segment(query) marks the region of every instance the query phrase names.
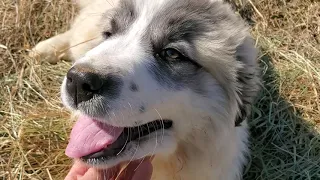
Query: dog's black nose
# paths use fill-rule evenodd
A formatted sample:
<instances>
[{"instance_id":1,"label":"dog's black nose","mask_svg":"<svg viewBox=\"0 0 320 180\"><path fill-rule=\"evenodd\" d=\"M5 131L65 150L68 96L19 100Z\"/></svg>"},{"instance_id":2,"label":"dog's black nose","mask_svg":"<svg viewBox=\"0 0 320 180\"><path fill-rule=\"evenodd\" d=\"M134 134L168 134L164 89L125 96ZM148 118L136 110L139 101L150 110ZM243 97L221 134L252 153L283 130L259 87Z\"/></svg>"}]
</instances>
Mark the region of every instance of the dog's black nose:
<instances>
[{"instance_id":1,"label":"dog's black nose","mask_svg":"<svg viewBox=\"0 0 320 180\"><path fill-rule=\"evenodd\" d=\"M80 66L73 66L68 72L66 78L67 76L67 80L66 87L68 92L72 98L74 98L75 105L77 105L82 102L90 100L94 95L94 94L99 92L103 85L103 78L98 74L94 72L94 70L88 67Z\"/></svg>"}]
</instances>

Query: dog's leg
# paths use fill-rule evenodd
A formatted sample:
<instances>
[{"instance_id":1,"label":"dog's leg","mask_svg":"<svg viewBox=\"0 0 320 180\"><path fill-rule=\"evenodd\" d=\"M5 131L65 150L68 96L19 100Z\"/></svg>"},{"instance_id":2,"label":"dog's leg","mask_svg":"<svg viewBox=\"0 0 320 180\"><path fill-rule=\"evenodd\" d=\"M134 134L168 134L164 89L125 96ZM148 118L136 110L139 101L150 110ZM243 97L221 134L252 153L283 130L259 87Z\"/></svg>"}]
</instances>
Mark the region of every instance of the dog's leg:
<instances>
[{"instance_id":1,"label":"dog's leg","mask_svg":"<svg viewBox=\"0 0 320 180\"><path fill-rule=\"evenodd\" d=\"M67 30L67 32L57 35L49 39L42 41L35 46L31 51L29 55L34 58L40 59L40 60L49 62L50 63L56 63L61 59L67 60L71 60L69 56L68 55L68 49L70 45L69 41L71 32Z\"/></svg>"}]
</instances>

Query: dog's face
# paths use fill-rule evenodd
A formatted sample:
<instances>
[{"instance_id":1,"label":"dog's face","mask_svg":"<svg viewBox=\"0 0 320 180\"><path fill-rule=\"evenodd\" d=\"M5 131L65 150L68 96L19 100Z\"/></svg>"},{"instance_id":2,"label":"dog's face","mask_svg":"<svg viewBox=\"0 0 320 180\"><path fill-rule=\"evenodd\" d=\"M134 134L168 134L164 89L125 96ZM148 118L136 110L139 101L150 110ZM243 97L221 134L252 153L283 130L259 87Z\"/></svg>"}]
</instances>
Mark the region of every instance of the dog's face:
<instances>
[{"instance_id":1,"label":"dog's face","mask_svg":"<svg viewBox=\"0 0 320 180\"><path fill-rule=\"evenodd\" d=\"M102 33L105 39L101 44L91 50L82 58L76 61L64 80L62 87L62 98L64 105L74 111L78 111L84 116L94 119L97 123L120 129L118 133L109 146L96 152L89 152L80 157L89 164L106 167L115 165L121 162L156 154L169 154L174 152L180 141L187 141L195 133L205 131L209 125L213 129L223 125L233 127L237 111L236 98L232 95L237 91L235 83L237 76L236 72L240 65L235 56L236 48L243 39L246 29L232 13L228 6L221 3L204 0L161 0L157 1L133 0L122 0L117 8L105 15L101 22L105 29Z\"/></svg>"}]
</instances>

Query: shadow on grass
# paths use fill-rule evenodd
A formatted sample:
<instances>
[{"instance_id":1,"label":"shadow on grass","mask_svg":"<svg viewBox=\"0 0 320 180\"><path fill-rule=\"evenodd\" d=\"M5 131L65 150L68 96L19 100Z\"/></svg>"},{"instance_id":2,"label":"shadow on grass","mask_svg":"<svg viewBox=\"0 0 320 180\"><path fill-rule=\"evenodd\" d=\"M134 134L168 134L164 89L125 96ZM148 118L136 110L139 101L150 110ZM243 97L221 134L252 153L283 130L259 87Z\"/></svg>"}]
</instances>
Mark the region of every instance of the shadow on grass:
<instances>
[{"instance_id":1,"label":"shadow on grass","mask_svg":"<svg viewBox=\"0 0 320 180\"><path fill-rule=\"evenodd\" d=\"M273 180L277 179L286 180L313 180L320 179L320 138L318 133L312 129L312 124L301 118L300 113L285 99L279 93L279 77L272 64L270 57L264 55L261 59L261 65L263 69L263 88L252 111L251 119L249 120L251 137L251 155L248 166L246 168L244 180Z\"/></svg>"}]
</instances>

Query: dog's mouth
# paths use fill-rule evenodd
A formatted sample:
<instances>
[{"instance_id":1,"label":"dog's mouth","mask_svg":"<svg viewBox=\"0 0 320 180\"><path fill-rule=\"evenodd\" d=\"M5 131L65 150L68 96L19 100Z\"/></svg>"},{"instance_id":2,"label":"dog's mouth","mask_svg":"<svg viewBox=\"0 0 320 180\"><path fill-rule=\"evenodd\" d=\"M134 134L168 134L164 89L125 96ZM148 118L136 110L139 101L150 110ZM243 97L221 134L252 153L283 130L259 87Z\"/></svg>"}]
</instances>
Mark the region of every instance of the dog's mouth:
<instances>
[{"instance_id":1,"label":"dog's mouth","mask_svg":"<svg viewBox=\"0 0 320 180\"><path fill-rule=\"evenodd\" d=\"M107 160L113 157L120 155L125 149L128 143L134 141L138 141L142 138L154 132L163 130L168 129L172 126L172 121L168 120L157 120L140 126L134 127L126 127L121 134L117 139L115 142L114 142L109 146L97 152L82 157L81 159L85 161L99 160L100 159Z\"/></svg>"},{"instance_id":2,"label":"dog's mouth","mask_svg":"<svg viewBox=\"0 0 320 180\"><path fill-rule=\"evenodd\" d=\"M135 141L139 142L143 138L151 134L159 131L159 134L163 133L161 131L169 129L172 127L173 123L171 120L156 120L139 126L133 127L127 127L121 128L108 125L96 120L85 116L81 116L78 120L73 128L70 136L70 140L66 150L67 155L72 158L79 158L86 162L90 161L91 162L95 160L107 160L121 155L125 151L127 146L129 142Z\"/></svg>"}]
</instances>

